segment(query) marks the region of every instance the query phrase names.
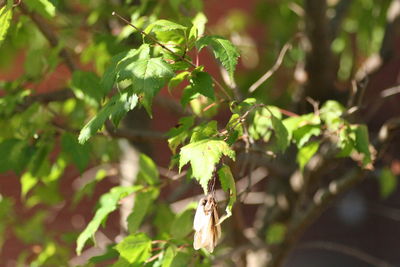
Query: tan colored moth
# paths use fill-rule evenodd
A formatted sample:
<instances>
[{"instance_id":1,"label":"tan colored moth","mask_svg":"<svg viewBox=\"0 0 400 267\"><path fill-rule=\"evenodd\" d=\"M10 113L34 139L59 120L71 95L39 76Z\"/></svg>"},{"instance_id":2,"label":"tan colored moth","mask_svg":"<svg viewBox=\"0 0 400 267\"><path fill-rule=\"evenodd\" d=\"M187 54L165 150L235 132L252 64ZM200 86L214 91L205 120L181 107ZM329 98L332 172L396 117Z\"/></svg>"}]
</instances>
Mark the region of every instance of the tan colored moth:
<instances>
[{"instance_id":1,"label":"tan colored moth","mask_svg":"<svg viewBox=\"0 0 400 267\"><path fill-rule=\"evenodd\" d=\"M213 196L211 194L206 197L202 198L199 202L194 219L193 227L195 231L194 240L193 246L195 250L202 248L204 248L211 253L212 253L221 235L221 228L219 224L219 219L216 202Z\"/></svg>"}]
</instances>

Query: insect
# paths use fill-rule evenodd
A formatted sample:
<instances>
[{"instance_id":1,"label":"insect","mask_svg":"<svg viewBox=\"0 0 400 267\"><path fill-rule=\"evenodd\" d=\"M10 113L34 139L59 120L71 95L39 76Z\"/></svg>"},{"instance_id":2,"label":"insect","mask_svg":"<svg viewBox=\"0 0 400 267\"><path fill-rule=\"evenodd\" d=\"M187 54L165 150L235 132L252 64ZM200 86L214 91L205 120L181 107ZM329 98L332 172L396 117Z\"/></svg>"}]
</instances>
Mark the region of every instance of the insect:
<instances>
[{"instance_id":1,"label":"insect","mask_svg":"<svg viewBox=\"0 0 400 267\"><path fill-rule=\"evenodd\" d=\"M202 248L204 248L211 253L212 253L221 235L221 228L219 224L219 219L216 202L214 197L210 193L208 196L204 197L199 201L198 205L194 219L193 227L195 231L194 240L193 246L195 250Z\"/></svg>"}]
</instances>

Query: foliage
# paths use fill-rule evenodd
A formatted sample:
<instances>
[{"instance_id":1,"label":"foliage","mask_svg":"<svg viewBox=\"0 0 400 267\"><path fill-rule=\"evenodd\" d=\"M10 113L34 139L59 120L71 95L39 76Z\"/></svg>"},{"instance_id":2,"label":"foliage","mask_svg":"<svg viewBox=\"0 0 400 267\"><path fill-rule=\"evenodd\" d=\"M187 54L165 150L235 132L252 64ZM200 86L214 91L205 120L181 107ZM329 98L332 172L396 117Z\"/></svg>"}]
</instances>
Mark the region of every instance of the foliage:
<instances>
[{"instance_id":1,"label":"foliage","mask_svg":"<svg viewBox=\"0 0 400 267\"><path fill-rule=\"evenodd\" d=\"M245 38L239 14L231 14L236 24L227 17L224 25L209 31L202 1L123 1L119 6L112 1L78 1L75 6L64 1L33 0L14 5L10 0L0 10L0 50L1 65L7 65L11 59L5 54L16 55L20 49L26 52L24 74L17 79L3 82L0 103L0 173L20 176L20 195L23 207L32 210L34 215L23 223L14 212L15 200L0 195L0 250L6 239L8 226L24 244L40 244L40 253L30 255L28 251L21 253L19 261L34 266L65 266L71 257L82 255L89 246L96 245L96 233L107 229L107 222L124 201L133 201L129 214L120 226L120 239L110 238L110 245L101 254L91 258L85 267L103 263L115 266L210 266L213 256L205 251L195 252L192 247L192 224L196 203L190 201L174 210L172 205L191 184L184 181L179 185L175 180L184 176L201 186L202 194L214 194L219 184L225 197L225 212L220 221L222 227L230 223L235 203L243 201L241 195L251 192L251 176L259 160L283 162L288 170L307 177L314 167L311 160L321 158L365 171L374 169L376 152L370 141L371 131L332 95L332 99L306 108L294 110L291 100L292 88L304 86L284 81L283 93L277 94L269 82L263 93L249 94L246 89L265 68L272 54L276 56L276 51L266 51L259 69L236 73L239 60L245 65L249 57L239 40ZM159 168L156 155L138 154L136 179L127 186L119 176L119 185L108 186L98 198L98 203L84 228L72 234L69 242L60 241L58 233L47 232L45 226L49 217L48 209L56 205L70 205L72 210L103 188L105 180L112 182L108 167L123 160L124 149L117 139L127 138L136 144L160 137L141 130L141 123L133 125L127 115L137 111L140 123L146 117L157 120L155 107L164 96L163 87L167 87L174 108L179 110L178 124L160 136L168 144L172 155L168 173ZM271 35L282 45L294 32L299 19L289 12L287 0L279 4L286 25L278 30L274 25L282 20L267 10L262 19L271 26ZM287 221L270 221L260 232L265 244L280 245L291 233ZM345 37L339 34L332 42L332 50L339 55L339 81L351 76L351 71ZM71 74L58 91L41 93L33 89L46 80L47 75L55 75L60 66L69 68ZM395 191L397 178L388 167L379 167L380 194L385 198ZM64 178L71 169L76 176L88 177L72 197L63 195ZM205 46L227 74L225 85L201 58ZM365 18L368 8L363 5L362 10L352 10L352 14L344 23L345 32L356 32L362 23L353 25L358 17ZM293 69L294 63L305 61L303 48L297 44L290 52L286 68ZM364 55L379 50L367 46L367 32L361 31L359 37ZM247 189L239 188L237 181L247 175L249 181ZM222 253L230 247L225 239L215 253ZM78 37L87 26L91 35L80 41ZM375 16L381 19L387 8L383 4ZM383 30L383 24L374 25L375 36ZM120 13L129 20L133 28L120 19ZM322 188L325 184L316 182L311 188ZM53 22L59 29L50 29ZM169 177L175 171L181 174ZM69 248L76 245L75 253ZM110 15L114 9L118 16ZM78 54L71 57L71 50Z\"/></svg>"}]
</instances>

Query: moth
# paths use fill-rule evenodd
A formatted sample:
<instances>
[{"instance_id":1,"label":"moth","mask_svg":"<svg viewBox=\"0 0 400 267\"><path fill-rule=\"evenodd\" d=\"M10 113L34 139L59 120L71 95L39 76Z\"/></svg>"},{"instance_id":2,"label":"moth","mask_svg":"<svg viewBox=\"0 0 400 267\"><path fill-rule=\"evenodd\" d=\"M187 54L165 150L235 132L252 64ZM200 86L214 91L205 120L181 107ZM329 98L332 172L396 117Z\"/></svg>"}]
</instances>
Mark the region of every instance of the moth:
<instances>
[{"instance_id":1,"label":"moth","mask_svg":"<svg viewBox=\"0 0 400 267\"><path fill-rule=\"evenodd\" d=\"M195 250L202 248L204 248L211 253L212 253L221 235L221 228L219 224L219 219L216 202L213 196L210 194L199 201L198 205L194 219L193 227L195 231L194 240L193 246Z\"/></svg>"}]
</instances>

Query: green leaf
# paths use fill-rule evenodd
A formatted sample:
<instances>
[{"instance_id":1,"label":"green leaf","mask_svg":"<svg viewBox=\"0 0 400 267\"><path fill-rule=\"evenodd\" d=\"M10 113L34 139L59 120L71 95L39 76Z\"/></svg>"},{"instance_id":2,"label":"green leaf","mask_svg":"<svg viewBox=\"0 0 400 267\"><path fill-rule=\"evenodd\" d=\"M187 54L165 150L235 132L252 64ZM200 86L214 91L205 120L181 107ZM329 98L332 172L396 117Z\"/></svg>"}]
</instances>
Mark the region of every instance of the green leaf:
<instances>
[{"instance_id":1,"label":"green leaf","mask_svg":"<svg viewBox=\"0 0 400 267\"><path fill-rule=\"evenodd\" d=\"M101 100L103 96L98 76L92 72L79 71L75 71L72 76L71 86L73 91L75 95L78 99L82 99L84 101L89 105L94 107L98 107Z\"/></svg>"},{"instance_id":2,"label":"green leaf","mask_svg":"<svg viewBox=\"0 0 400 267\"><path fill-rule=\"evenodd\" d=\"M176 247L171 245L172 246L169 246L165 252L162 263L162 266L160 267L170 267L177 253Z\"/></svg>"},{"instance_id":3,"label":"green leaf","mask_svg":"<svg viewBox=\"0 0 400 267\"><path fill-rule=\"evenodd\" d=\"M189 117L184 117L180 119L177 127L170 129L166 135L169 137L168 140L169 147L173 153L174 155L176 152L176 148L181 144L188 138L190 133L189 129L193 126L194 122L194 120L193 116L187 116Z\"/></svg>"},{"instance_id":4,"label":"green leaf","mask_svg":"<svg viewBox=\"0 0 400 267\"><path fill-rule=\"evenodd\" d=\"M235 152L230 148L226 142L221 140L215 139L206 139L191 143L181 148L180 152L179 169L180 169L185 165L190 162L192 169L193 173L192 174L195 179L199 181L206 195L208 191L207 185L212 176L215 166L220 160L223 155L227 156L234 160L235 156Z\"/></svg>"},{"instance_id":5,"label":"green leaf","mask_svg":"<svg viewBox=\"0 0 400 267\"><path fill-rule=\"evenodd\" d=\"M77 240L77 245L76 252L79 256L86 242L90 238L92 238L99 227L101 223L105 221L108 215L112 212L117 209L119 201L124 197L140 189L142 187L126 187L119 186L112 188L109 192L102 195L99 202L99 207L96 211L95 215L84 230L79 236Z\"/></svg>"},{"instance_id":6,"label":"green leaf","mask_svg":"<svg viewBox=\"0 0 400 267\"><path fill-rule=\"evenodd\" d=\"M179 73L170 80L168 84L168 88L169 92L171 92L173 88L177 86L185 80L190 74L190 72L188 71L184 71Z\"/></svg>"},{"instance_id":7,"label":"green leaf","mask_svg":"<svg viewBox=\"0 0 400 267\"><path fill-rule=\"evenodd\" d=\"M134 207L131 214L127 217L128 227L129 233L135 233L138 229L147 212L149 207L153 200L153 193L152 191L148 191L146 192L139 192L136 194Z\"/></svg>"},{"instance_id":8,"label":"green leaf","mask_svg":"<svg viewBox=\"0 0 400 267\"><path fill-rule=\"evenodd\" d=\"M215 100L215 98L212 78L211 77L208 73L200 71L192 72L192 76L190 80L190 85L185 88L181 99L181 103L184 107L191 100L192 100L200 95L200 94L209 98L213 100Z\"/></svg>"},{"instance_id":9,"label":"green leaf","mask_svg":"<svg viewBox=\"0 0 400 267\"><path fill-rule=\"evenodd\" d=\"M204 139L208 139L213 136L215 136L218 134L217 125L217 121L214 120L207 123L203 123L194 128L193 131L190 141L190 143L196 142Z\"/></svg>"},{"instance_id":10,"label":"green leaf","mask_svg":"<svg viewBox=\"0 0 400 267\"><path fill-rule=\"evenodd\" d=\"M319 142L315 141L316 142L311 142L300 148L297 155L297 161L300 167L300 170L303 171L305 166L316 152L317 152L320 144Z\"/></svg>"},{"instance_id":11,"label":"green leaf","mask_svg":"<svg viewBox=\"0 0 400 267\"><path fill-rule=\"evenodd\" d=\"M96 134L98 130L102 128L103 125L108 118L111 118L114 124L117 125L124 115L129 111L133 109L136 105L138 100L137 96L125 90L123 93L114 95L106 105L97 113L95 117L90 120L81 130L78 139L79 143L83 144L92 136Z\"/></svg>"},{"instance_id":12,"label":"green leaf","mask_svg":"<svg viewBox=\"0 0 400 267\"><path fill-rule=\"evenodd\" d=\"M253 123L250 125L249 130L250 135L256 140L262 139L264 142L268 142L270 139L272 132L271 130L273 129L272 120L270 112L278 119L282 119L282 115L280 111L277 107L272 106L268 106L265 108L263 108L256 111L254 116Z\"/></svg>"},{"instance_id":13,"label":"green leaf","mask_svg":"<svg viewBox=\"0 0 400 267\"><path fill-rule=\"evenodd\" d=\"M55 11L56 11L55 7L51 1L49 0L30 0L25 2L29 9L37 12L44 17L48 19L53 18L55 15Z\"/></svg>"},{"instance_id":14,"label":"green leaf","mask_svg":"<svg viewBox=\"0 0 400 267\"><path fill-rule=\"evenodd\" d=\"M298 148L300 148L304 146L310 139L313 136L319 136L321 133L321 129L319 125L305 125L301 127L300 127L293 131L293 140L296 144Z\"/></svg>"},{"instance_id":15,"label":"green leaf","mask_svg":"<svg viewBox=\"0 0 400 267\"><path fill-rule=\"evenodd\" d=\"M230 169L227 165L223 164L221 168L218 171L218 176L221 183L221 186L224 191L229 194L229 201L227 206L225 210L226 211L226 215L225 216L221 218L220 222L221 222L232 215L232 209L237 197L236 194L236 188L235 181Z\"/></svg>"},{"instance_id":16,"label":"green leaf","mask_svg":"<svg viewBox=\"0 0 400 267\"><path fill-rule=\"evenodd\" d=\"M33 175L29 172L27 172L22 175L20 180L21 184L21 197L24 199L29 191L39 182L39 179L37 177L31 176Z\"/></svg>"},{"instance_id":17,"label":"green leaf","mask_svg":"<svg viewBox=\"0 0 400 267\"><path fill-rule=\"evenodd\" d=\"M191 232L192 232L193 222L194 217L192 209L186 209L186 210L179 214L177 216L172 223L171 226L170 232L172 236L176 239L181 239L185 237Z\"/></svg>"},{"instance_id":18,"label":"green leaf","mask_svg":"<svg viewBox=\"0 0 400 267\"><path fill-rule=\"evenodd\" d=\"M7 32L9 28L12 17L12 8L10 8L6 6L4 6L4 7L0 9L0 47L6 36Z\"/></svg>"},{"instance_id":19,"label":"green leaf","mask_svg":"<svg viewBox=\"0 0 400 267\"><path fill-rule=\"evenodd\" d=\"M80 171L81 172L83 172L87 166L89 162L90 157L89 152L89 147L86 145L82 145L78 143L76 137L73 135L69 133L64 133L61 138L61 142L62 150L67 154L69 158L76 166Z\"/></svg>"},{"instance_id":20,"label":"green leaf","mask_svg":"<svg viewBox=\"0 0 400 267\"><path fill-rule=\"evenodd\" d=\"M282 152L284 152L289 145L289 139L288 132L286 128L280 119L279 119L271 112L270 111L271 117L272 126L275 132L275 137L276 135L278 149Z\"/></svg>"},{"instance_id":21,"label":"green leaf","mask_svg":"<svg viewBox=\"0 0 400 267\"><path fill-rule=\"evenodd\" d=\"M128 51L125 51L118 54L112 57L109 64L105 70L105 71L100 82L101 88L102 88L103 96L107 94L112 88L116 80L117 74L117 67L120 62L121 61L128 56L131 51L132 50Z\"/></svg>"},{"instance_id":22,"label":"green leaf","mask_svg":"<svg viewBox=\"0 0 400 267\"><path fill-rule=\"evenodd\" d=\"M9 170L13 170L14 172L19 173L23 171L23 170L31 159L34 153L34 148L28 145L26 141L19 140L14 138L12 139L7 139L0 143L0 172L5 172Z\"/></svg>"},{"instance_id":23,"label":"green leaf","mask_svg":"<svg viewBox=\"0 0 400 267\"><path fill-rule=\"evenodd\" d=\"M144 59L140 59L127 64L124 68L119 71L117 81L129 80L132 83L130 87L132 92L142 97L141 102L151 117L151 106L153 97L155 96L169 79L174 76L174 74L168 64L160 58L146 58Z\"/></svg>"},{"instance_id":24,"label":"green leaf","mask_svg":"<svg viewBox=\"0 0 400 267\"><path fill-rule=\"evenodd\" d=\"M162 19L154 22L147 26L145 30L143 31L147 33L147 34L151 32L151 31L156 32L168 31L175 30L182 30L184 31L188 28L184 26L174 22Z\"/></svg>"},{"instance_id":25,"label":"green leaf","mask_svg":"<svg viewBox=\"0 0 400 267\"><path fill-rule=\"evenodd\" d=\"M138 179L140 179L144 181L149 185L155 185L159 183L159 175L156 164L155 164L151 158L146 155L142 153L141 155L140 153L139 164L139 168Z\"/></svg>"},{"instance_id":26,"label":"green leaf","mask_svg":"<svg viewBox=\"0 0 400 267\"><path fill-rule=\"evenodd\" d=\"M138 265L144 263L144 261L150 257L151 253L151 240L148 236L143 233L138 233L136 234L132 234L124 238L120 243L116 245L116 250L119 252L121 257L126 260L131 264L135 264L135 266L140 266Z\"/></svg>"},{"instance_id":27,"label":"green leaf","mask_svg":"<svg viewBox=\"0 0 400 267\"><path fill-rule=\"evenodd\" d=\"M345 108L339 103L335 101L331 100L329 100L321 107L320 111L320 115L321 119L325 122L327 126L331 131L335 131L340 128L341 123L342 125L342 121L341 117L345 110Z\"/></svg>"},{"instance_id":28,"label":"green leaf","mask_svg":"<svg viewBox=\"0 0 400 267\"><path fill-rule=\"evenodd\" d=\"M388 197L396 191L398 180L397 182L397 178L389 168L385 167L381 172L379 177L380 193L380 194L382 198L386 198Z\"/></svg>"},{"instance_id":29,"label":"green leaf","mask_svg":"<svg viewBox=\"0 0 400 267\"><path fill-rule=\"evenodd\" d=\"M368 167L372 162L372 157L369 148L369 139L368 130L366 126L364 125L356 125L354 130L355 132L355 147L357 151L363 155L363 157L362 161L363 167Z\"/></svg>"},{"instance_id":30,"label":"green leaf","mask_svg":"<svg viewBox=\"0 0 400 267\"><path fill-rule=\"evenodd\" d=\"M266 238L267 244L277 244L281 243L284 239L287 229L285 225L281 223L274 223L268 227Z\"/></svg>"},{"instance_id":31,"label":"green leaf","mask_svg":"<svg viewBox=\"0 0 400 267\"><path fill-rule=\"evenodd\" d=\"M193 25L190 30L189 35L189 40L192 39L196 39L199 37L203 36L203 35L205 31L205 25L207 22L208 21L206 16L201 12L200 12L193 18L192 23Z\"/></svg>"},{"instance_id":32,"label":"green leaf","mask_svg":"<svg viewBox=\"0 0 400 267\"><path fill-rule=\"evenodd\" d=\"M232 78L238 61L239 53L235 46L228 40L222 37L218 36L205 36L196 41L196 46L199 51L205 46L209 46L211 47L215 57L220 60L222 64L226 69Z\"/></svg>"}]
</instances>

